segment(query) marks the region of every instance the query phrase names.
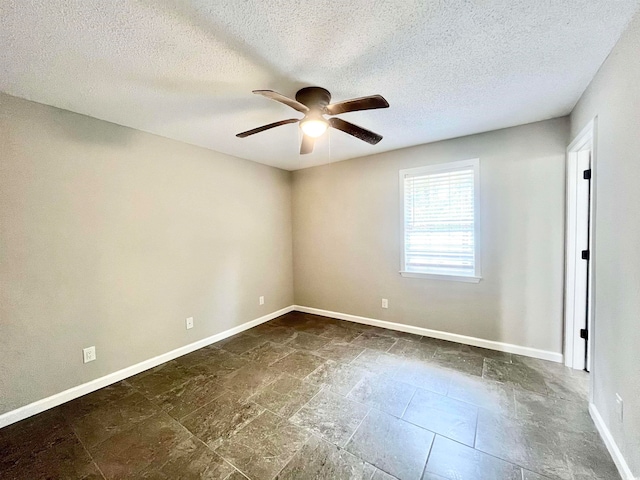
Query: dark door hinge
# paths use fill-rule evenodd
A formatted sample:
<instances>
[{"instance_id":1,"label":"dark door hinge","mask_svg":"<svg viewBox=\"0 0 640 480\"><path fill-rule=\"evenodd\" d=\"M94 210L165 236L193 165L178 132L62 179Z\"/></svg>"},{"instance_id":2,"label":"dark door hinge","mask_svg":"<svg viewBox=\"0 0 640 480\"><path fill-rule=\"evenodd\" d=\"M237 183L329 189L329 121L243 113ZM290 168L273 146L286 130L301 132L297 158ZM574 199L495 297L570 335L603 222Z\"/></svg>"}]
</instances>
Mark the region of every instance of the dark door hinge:
<instances>
[{"instance_id":1,"label":"dark door hinge","mask_svg":"<svg viewBox=\"0 0 640 480\"><path fill-rule=\"evenodd\" d=\"M580 338L587 340L588 340L588 329L580 329Z\"/></svg>"},{"instance_id":2,"label":"dark door hinge","mask_svg":"<svg viewBox=\"0 0 640 480\"><path fill-rule=\"evenodd\" d=\"M586 180L590 180L592 176L592 170L590 169L588 169L583 171L583 178Z\"/></svg>"},{"instance_id":3,"label":"dark door hinge","mask_svg":"<svg viewBox=\"0 0 640 480\"><path fill-rule=\"evenodd\" d=\"M584 260L589 260L590 258L590 251L588 250L582 250L581 253L581 258Z\"/></svg>"}]
</instances>

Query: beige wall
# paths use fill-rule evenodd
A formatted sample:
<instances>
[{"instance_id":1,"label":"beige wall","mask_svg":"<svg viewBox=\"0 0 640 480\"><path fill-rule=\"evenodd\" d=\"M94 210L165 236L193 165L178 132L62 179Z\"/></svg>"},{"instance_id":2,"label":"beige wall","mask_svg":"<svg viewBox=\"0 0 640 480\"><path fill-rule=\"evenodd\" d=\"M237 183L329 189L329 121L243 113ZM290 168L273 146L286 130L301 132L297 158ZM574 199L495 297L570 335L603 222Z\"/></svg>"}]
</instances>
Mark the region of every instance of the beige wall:
<instances>
[{"instance_id":1,"label":"beige wall","mask_svg":"<svg viewBox=\"0 0 640 480\"><path fill-rule=\"evenodd\" d=\"M561 353L562 345L565 151L568 138L568 121L562 118L296 171L293 176L293 201L295 301L300 305L385 320ZM398 272L400 259L399 170L412 167L480 157L481 195L481 233L482 281L478 284L401 277ZM380 309L382 297L389 299L389 310Z\"/></svg>"},{"instance_id":2,"label":"beige wall","mask_svg":"<svg viewBox=\"0 0 640 480\"><path fill-rule=\"evenodd\" d=\"M594 258L595 266L595 317L593 335L595 343L593 353L594 402L635 475L640 477L640 202L640 15L638 13L571 114L571 133L574 138L586 124L597 115L597 138L595 175L596 205ZM624 403L624 422L617 421L615 393L622 395Z\"/></svg>"},{"instance_id":3,"label":"beige wall","mask_svg":"<svg viewBox=\"0 0 640 480\"><path fill-rule=\"evenodd\" d=\"M0 94L0 414L10 410L230 328L292 304L291 173L242 160L76 114ZM83 365L81 349L95 344L98 361ZM186 331L184 318L195 316L195 329ZM258 307L258 295L265 295L267 304Z\"/></svg>"}]
</instances>

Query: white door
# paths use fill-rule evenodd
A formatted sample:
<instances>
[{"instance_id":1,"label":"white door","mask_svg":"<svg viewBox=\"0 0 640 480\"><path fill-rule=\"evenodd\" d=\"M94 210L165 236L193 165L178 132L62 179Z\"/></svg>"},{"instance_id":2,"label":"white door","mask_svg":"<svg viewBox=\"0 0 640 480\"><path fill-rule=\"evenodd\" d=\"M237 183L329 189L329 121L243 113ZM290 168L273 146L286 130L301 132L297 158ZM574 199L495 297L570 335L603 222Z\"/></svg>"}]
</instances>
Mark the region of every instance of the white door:
<instances>
[{"instance_id":1,"label":"white door","mask_svg":"<svg viewBox=\"0 0 640 480\"><path fill-rule=\"evenodd\" d=\"M574 316L574 368L584 368L589 371L590 350L588 338L589 330L589 271L591 254L590 249L590 205L591 183L591 153L589 149L577 152L576 184L575 253L576 257L575 264L575 283L573 312Z\"/></svg>"},{"instance_id":2,"label":"white door","mask_svg":"<svg viewBox=\"0 0 640 480\"><path fill-rule=\"evenodd\" d=\"M567 179L566 269L565 275L565 364L572 368L590 370L590 353L589 330L591 287L591 277L590 273L591 257L590 246L592 242L590 236L592 230L591 219L591 167L592 161L591 142L584 141L574 149L568 148Z\"/></svg>"}]
</instances>

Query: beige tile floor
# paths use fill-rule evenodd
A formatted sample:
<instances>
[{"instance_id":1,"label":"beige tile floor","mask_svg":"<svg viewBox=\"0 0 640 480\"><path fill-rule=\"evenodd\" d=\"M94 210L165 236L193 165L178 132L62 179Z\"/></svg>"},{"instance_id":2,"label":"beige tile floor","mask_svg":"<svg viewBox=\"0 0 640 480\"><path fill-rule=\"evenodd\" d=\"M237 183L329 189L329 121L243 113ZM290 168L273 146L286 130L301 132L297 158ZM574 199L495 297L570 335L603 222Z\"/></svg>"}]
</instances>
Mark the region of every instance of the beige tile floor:
<instances>
[{"instance_id":1,"label":"beige tile floor","mask_svg":"<svg viewBox=\"0 0 640 480\"><path fill-rule=\"evenodd\" d=\"M296 312L292 313L21 422L0 430L0 478L5 479L265 479L387 479L462 480L619 479L618 473L587 412L587 375L549 362Z\"/></svg>"}]
</instances>

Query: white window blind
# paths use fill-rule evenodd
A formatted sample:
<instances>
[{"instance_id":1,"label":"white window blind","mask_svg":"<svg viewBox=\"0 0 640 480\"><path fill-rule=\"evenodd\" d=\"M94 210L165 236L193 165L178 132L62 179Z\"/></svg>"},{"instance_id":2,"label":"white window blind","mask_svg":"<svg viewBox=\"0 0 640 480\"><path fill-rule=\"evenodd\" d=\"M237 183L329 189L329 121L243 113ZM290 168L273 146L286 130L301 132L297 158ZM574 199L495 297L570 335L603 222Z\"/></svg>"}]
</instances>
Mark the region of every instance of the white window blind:
<instances>
[{"instance_id":1,"label":"white window blind","mask_svg":"<svg viewBox=\"0 0 640 480\"><path fill-rule=\"evenodd\" d=\"M403 195L404 237L404 254L402 270L411 273L444 275L454 277L478 277L476 225L476 189L478 161L474 160L401 171Z\"/></svg>"}]
</instances>

